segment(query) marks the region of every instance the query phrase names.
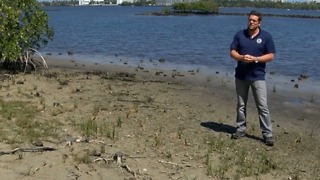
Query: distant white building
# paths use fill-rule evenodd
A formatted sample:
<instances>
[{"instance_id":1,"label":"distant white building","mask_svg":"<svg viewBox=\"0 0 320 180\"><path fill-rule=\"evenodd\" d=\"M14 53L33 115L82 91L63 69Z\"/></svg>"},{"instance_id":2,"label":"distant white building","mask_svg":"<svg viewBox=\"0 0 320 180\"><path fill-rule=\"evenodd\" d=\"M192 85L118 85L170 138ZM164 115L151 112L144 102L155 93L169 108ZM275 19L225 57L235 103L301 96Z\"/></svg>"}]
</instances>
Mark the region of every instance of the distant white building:
<instances>
[{"instance_id":1,"label":"distant white building","mask_svg":"<svg viewBox=\"0 0 320 180\"><path fill-rule=\"evenodd\" d=\"M91 0L79 0L79 5L89 5L90 1Z\"/></svg>"},{"instance_id":2,"label":"distant white building","mask_svg":"<svg viewBox=\"0 0 320 180\"><path fill-rule=\"evenodd\" d=\"M79 0L79 5L89 5L91 1L93 4L103 4L104 2L104 0ZM116 4L118 5L123 3L124 2L130 2L132 3L136 1L137 0L116 0Z\"/></svg>"},{"instance_id":3,"label":"distant white building","mask_svg":"<svg viewBox=\"0 0 320 180\"><path fill-rule=\"evenodd\" d=\"M92 2L96 4L99 4L104 2L104 0L79 0L79 5L89 5L91 1Z\"/></svg>"},{"instance_id":4,"label":"distant white building","mask_svg":"<svg viewBox=\"0 0 320 180\"><path fill-rule=\"evenodd\" d=\"M93 2L98 3L103 3L105 1L103 0L93 0Z\"/></svg>"},{"instance_id":5,"label":"distant white building","mask_svg":"<svg viewBox=\"0 0 320 180\"><path fill-rule=\"evenodd\" d=\"M117 0L117 4L122 4L120 3L126 2L133 3L137 1L138 0Z\"/></svg>"}]
</instances>

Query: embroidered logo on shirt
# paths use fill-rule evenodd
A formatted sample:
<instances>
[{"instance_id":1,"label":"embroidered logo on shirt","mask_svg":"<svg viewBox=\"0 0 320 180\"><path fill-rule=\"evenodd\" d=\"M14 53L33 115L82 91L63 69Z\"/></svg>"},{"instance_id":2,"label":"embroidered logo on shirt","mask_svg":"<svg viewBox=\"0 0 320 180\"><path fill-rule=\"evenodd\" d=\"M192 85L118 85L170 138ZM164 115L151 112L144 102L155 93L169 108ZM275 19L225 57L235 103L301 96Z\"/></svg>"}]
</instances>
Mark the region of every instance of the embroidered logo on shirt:
<instances>
[{"instance_id":1,"label":"embroidered logo on shirt","mask_svg":"<svg viewBox=\"0 0 320 180\"><path fill-rule=\"evenodd\" d=\"M260 38L259 38L255 41L259 44L261 44L262 43L262 39Z\"/></svg>"}]
</instances>

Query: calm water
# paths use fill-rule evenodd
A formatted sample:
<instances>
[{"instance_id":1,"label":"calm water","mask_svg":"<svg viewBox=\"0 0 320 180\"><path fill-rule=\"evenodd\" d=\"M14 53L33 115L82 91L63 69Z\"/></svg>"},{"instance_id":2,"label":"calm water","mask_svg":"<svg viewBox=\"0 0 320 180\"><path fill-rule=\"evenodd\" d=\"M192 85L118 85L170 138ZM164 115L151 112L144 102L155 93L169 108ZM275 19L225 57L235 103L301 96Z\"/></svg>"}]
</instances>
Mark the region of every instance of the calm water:
<instances>
[{"instance_id":1,"label":"calm water","mask_svg":"<svg viewBox=\"0 0 320 180\"><path fill-rule=\"evenodd\" d=\"M236 64L229 56L229 46L235 32L246 27L247 16L153 16L135 15L142 12L160 11L163 7L124 7L112 6L108 7L44 7L49 16L49 22L55 31L55 39L41 51L54 53L57 57L59 52L64 54L60 57L67 56L67 50L74 53L71 57L77 60L84 60L104 63L129 61L127 63L136 66L143 60L145 64L152 66L161 58L165 58L167 66L180 69L197 68L203 69L207 72L224 71L232 73ZM275 72L278 77L269 79L276 79L280 82L288 82L292 79L296 79L301 74L305 74L310 77L308 81L313 86L320 86L320 54L319 50L320 44L320 19L285 18L279 17L263 17L262 28L268 31L273 35L277 50L275 61L269 63L267 68L268 72ZM320 17L320 11L304 11L259 9L265 13L271 13L308 14ZM238 8L223 8L222 11L248 12L252 9Z\"/></svg>"}]
</instances>

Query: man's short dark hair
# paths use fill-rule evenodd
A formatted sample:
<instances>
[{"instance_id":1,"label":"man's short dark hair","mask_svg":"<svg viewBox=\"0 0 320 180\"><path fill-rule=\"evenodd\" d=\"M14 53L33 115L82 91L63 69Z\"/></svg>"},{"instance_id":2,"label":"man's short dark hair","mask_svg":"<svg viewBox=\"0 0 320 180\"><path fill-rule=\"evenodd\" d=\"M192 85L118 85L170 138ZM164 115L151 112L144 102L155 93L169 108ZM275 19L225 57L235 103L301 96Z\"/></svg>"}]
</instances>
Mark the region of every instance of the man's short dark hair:
<instances>
[{"instance_id":1,"label":"man's short dark hair","mask_svg":"<svg viewBox=\"0 0 320 180\"><path fill-rule=\"evenodd\" d=\"M258 12L253 10L253 11L250 12L248 16L255 15L253 16L258 16L258 20L261 21L262 19L262 14Z\"/></svg>"}]
</instances>

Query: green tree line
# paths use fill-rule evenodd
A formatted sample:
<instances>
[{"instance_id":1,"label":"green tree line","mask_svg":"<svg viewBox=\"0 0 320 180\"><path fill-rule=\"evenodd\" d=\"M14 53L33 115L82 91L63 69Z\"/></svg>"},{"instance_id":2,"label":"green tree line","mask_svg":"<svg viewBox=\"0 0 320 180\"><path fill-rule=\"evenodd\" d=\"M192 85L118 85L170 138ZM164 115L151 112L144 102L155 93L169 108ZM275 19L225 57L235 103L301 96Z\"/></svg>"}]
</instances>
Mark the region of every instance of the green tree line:
<instances>
[{"instance_id":1,"label":"green tree line","mask_svg":"<svg viewBox=\"0 0 320 180\"><path fill-rule=\"evenodd\" d=\"M201 0L202 1L191 2L177 3L173 4L173 7L172 7L175 12L186 13L218 13L219 6L218 5L218 4L213 1Z\"/></svg>"},{"instance_id":2,"label":"green tree line","mask_svg":"<svg viewBox=\"0 0 320 180\"><path fill-rule=\"evenodd\" d=\"M74 6L79 5L79 1L77 0L64 0L66 1L59 0L55 0L51 2L40 2L38 3L42 6ZM155 5L155 0L139 0L132 2L125 1L120 5L125 6L144 6ZM88 4L92 5L97 4L101 5L108 4L115 4L118 2L115 0L105 0L102 2L96 2L92 1Z\"/></svg>"},{"instance_id":3,"label":"green tree line","mask_svg":"<svg viewBox=\"0 0 320 180\"><path fill-rule=\"evenodd\" d=\"M203 5L207 3L210 7L211 4L209 2L216 4L219 7L242 7L265 8L269 8L292 9L315 10L320 10L320 4L315 1L303 2L288 2L274 1L276 2L269 1L265 1L257 0L253 1L249 0L231 0L233 1L227 0L199 0L202 1L206 1L206 3L199 3ZM78 5L80 1L76 0L55 0L51 2L38 2L42 5L47 5L47 6L51 5L56 6L71 6ZM146 6L151 4L153 5L157 5L156 1L154 0L138 0L133 2L129 2L125 1L120 5L127 6ZM106 0L101 4L110 4L111 1L114 5L116 2L116 0ZM173 5L173 7L176 6L183 8L186 5L181 5L181 3L175 3L179 5ZM199 10L206 9L200 6ZM181 2L184 4L188 4L189 7L189 3L185 2ZM197 6L199 5L194 5Z\"/></svg>"},{"instance_id":4,"label":"green tree line","mask_svg":"<svg viewBox=\"0 0 320 180\"><path fill-rule=\"evenodd\" d=\"M240 0L233 1L221 0L212 0L215 2L220 6L218 7L243 7L262 8L269 8L288 9L293 9L312 10L319 10L320 8L320 3L312 2L284 2L278 1L274 2L270 1L260 1Z\"/></svg>"},{"instance_id":5,"label":"green tree line","mask_svg":"<svg viewBox=\"0 0 320 180\"><path fill-rule=\"evenodd\" d=\"M319 10L320 8L320 3L310 2L309 3L305 2L295 3L284 2L276 1L278 2L265 1L261 1L239 0L234 1L222 0L199 0L201 1L191 2L182 2L174 3L172 6L173 11L176 13L218 13L219 9L219 7L240 7L263 8L268 8L289 9L293 9L314 10ZM168 8L165 8L163 11L169 13Z\"/></svg>"}]
</instances>

